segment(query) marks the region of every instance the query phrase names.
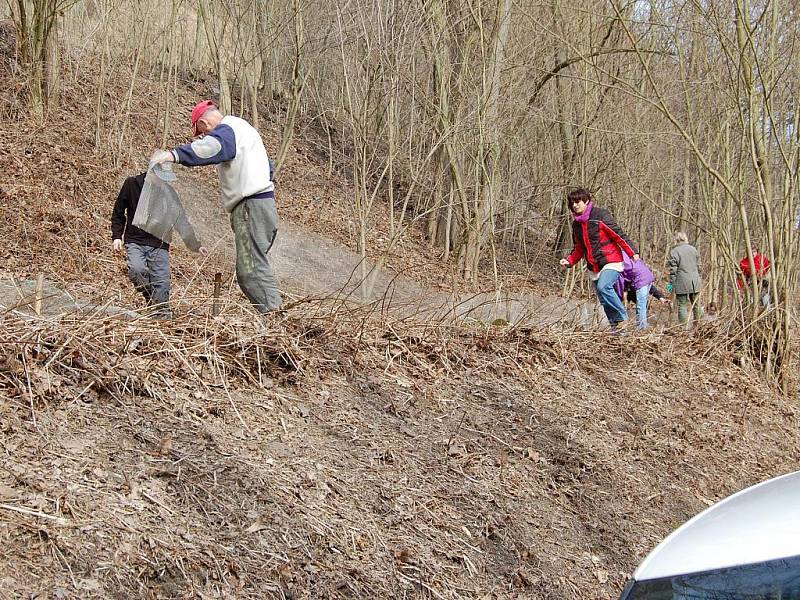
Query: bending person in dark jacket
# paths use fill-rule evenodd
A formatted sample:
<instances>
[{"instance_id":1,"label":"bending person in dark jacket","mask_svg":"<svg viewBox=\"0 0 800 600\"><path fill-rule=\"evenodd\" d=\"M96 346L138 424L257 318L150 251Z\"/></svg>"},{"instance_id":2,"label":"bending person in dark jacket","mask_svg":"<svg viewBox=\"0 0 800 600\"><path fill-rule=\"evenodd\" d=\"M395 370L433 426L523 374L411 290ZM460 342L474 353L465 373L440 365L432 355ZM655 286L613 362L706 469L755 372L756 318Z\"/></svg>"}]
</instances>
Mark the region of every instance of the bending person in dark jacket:
<instances>
[{"instance_id":1,"label":"bending person in dark jacket","mask_svg":"<svg viewBox=\"0 0 800 600\"><path fill-rule=\"evenodd\" d=\"M634 245L607 210L594 206L592 196L587 190L580 188L568 193L568 203L574 219L572 225L574 248L570 255L559 262L563 266L572 267L582 259L586 260L589 277L594 283L597 295L612 329L616 329L620 322L627 320L627 312L615 289L615 284L623 270L623 252L635 261L639 260L638 252Z\"/></svg>"},{"instance_id":2,"label":"bending person in dark jacket","mask_svg":"<svg viewBox=\"0 0 800 600\"><path fill-rule=\"evenodd\" d=\"M177 229L185 243L191 250L205 254L205 249L200 243L174 191L165 181L175 179L174 173L165 174L160 167L154 170L158 176L151 185L164 186L163 193L153 194L159 205L146 208L154 217L146 220L140 213L140 219L146 222L145 229L133 225L147 173L143 173L126 179L119 193L112 212L111 227L114 251L126 250L129 279L153 309L152 317L169 319L172 315L169 305L171 277L169 249L172 228ZM153 231L160 233L167 241L154 235Z\"/></svg>"}]
</instances>

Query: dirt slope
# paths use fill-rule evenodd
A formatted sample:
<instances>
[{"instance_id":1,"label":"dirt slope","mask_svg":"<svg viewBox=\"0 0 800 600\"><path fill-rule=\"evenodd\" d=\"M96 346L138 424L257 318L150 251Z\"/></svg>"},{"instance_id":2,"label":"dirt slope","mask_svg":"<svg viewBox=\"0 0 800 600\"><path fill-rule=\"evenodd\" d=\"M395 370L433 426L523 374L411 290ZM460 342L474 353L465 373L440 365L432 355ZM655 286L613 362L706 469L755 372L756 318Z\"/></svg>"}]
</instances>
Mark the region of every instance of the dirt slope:
<instances>
[{"instance_id":1,"label":"dirt slope","mask_svg":"<svg viewBox=\"0 0 800 600\"><path fill-rule=\"evenodd\" d=\"M285 320L254 328L252 321L231 318L210 323L189 319L166 325L98 320L29 323L3 317L7 336L37 344L3 344L0 423L4 457L0 477L0 597L163 598L613 598L634 565L664 533L712 501L755 481L793 469L797 458L796 414L768 387L749 378L723 354L708 354L706 340L681 336L622 340L585 333L564 337L510 330L397 329L397 324L367 324L356 314L311 319L308 305ZM595 348L590 359L581 349Z\"/></svg>"}]
</instances>

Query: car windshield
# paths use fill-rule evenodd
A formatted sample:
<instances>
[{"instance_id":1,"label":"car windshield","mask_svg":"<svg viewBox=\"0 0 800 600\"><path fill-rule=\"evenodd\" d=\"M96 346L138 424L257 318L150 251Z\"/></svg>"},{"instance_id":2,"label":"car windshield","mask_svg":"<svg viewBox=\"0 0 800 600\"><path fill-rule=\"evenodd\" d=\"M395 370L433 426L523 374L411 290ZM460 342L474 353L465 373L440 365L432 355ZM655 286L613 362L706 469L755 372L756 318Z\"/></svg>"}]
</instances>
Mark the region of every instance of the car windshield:
<instances>
[{"instance_id":1,"label":"car windshield","mask_svg":"<svg viewBox=\"0 0 800 600\"><path fill-rule=\"evenodd\" d=\"M634 582L627 587L620 600L800 600L800 555L790 558L780 559L759 563L653 580Z\"/></svg>"}]
</instances>

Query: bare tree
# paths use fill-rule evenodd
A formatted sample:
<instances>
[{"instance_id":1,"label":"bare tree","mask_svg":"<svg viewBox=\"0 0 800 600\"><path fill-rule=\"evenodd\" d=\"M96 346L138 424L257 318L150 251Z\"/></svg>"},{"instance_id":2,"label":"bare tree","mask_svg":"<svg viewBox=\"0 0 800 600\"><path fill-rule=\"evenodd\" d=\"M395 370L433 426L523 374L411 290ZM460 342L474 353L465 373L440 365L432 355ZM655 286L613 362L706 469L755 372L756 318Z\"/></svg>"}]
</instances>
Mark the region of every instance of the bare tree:
<instances>
[{"instance_id":1,"label":"bare tree","mask_svg":"<svg viewBox=\"0 0 800 600\"><path fill-rule=\"evenodd\" d=\"M54 105L58 104L58 89L59 53L57 49L59 22L62 13L79 1L76 0L7 0L8 5L17 33L20 61L28 71L27 86L29 101L32 112L42 118L47 104Z\"/></svg>"}]
</instances>

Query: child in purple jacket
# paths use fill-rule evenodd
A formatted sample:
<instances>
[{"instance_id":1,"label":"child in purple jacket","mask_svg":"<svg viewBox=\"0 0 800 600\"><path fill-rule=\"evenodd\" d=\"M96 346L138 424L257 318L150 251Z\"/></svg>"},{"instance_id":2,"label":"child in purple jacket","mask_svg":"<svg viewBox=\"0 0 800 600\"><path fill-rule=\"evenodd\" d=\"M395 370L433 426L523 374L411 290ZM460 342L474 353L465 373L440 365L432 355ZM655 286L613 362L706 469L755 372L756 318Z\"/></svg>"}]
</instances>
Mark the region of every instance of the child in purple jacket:
<instances>
[{"instance_id":1,"label":"child in purple jacket","mask_svg":"<svg viewBox=\"0 0 800 600\"><path fill-rule=\"evenodd\" d=\"M616 292L623 300L629 293L634 293L635 297L637 317L637 329L644 329L648 327L647 316L647 309L649 294L653 295L662 302L668 301L654 285L655 276L643 260L634 261L626 255L623 258L624 269L616 284Z\"/></svg>"}]
</instances>

